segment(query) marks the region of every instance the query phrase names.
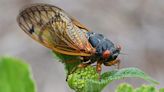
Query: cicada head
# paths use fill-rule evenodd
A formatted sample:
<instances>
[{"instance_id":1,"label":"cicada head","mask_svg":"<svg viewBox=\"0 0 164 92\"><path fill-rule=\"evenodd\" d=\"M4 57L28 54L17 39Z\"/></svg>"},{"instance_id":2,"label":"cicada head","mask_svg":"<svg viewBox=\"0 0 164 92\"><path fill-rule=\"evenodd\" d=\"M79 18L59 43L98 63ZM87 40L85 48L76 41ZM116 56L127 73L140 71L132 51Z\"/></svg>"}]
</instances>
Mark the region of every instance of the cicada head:
<instances>
[{"instance_id":1,"label":"cicada head","mask_svg":"<svg viewBox=\"0 0 164 92\"><path fill-rule=\"evenodd\" d=\"M112 61L116 59L120 53L121 48L120 45L115 46L117 47L109 47L110 49L105 50L102 54L102 56L105 62L107 62Z\"/></svg>"}]
</instances>

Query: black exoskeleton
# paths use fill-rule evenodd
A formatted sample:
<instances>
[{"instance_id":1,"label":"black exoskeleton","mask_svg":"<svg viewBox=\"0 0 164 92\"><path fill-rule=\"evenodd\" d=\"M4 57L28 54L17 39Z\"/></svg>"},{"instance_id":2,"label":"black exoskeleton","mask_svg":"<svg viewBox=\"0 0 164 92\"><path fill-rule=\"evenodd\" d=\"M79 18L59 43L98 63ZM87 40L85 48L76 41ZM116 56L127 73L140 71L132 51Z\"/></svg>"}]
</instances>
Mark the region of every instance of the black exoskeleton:
<instances>
[{"instance_id":1,"label":"black exoskeleton","mask_svg":"<svg viewBox=\"0 0 164 92\"><path fill-rule=\"evenodd\" d=\"M95 48L96 48L96 55L100 57L100 59L104 61L103 63L115 60L119 54L120 53L120 49L119 48L114 46L114 45L110 40L106 38L101 34L93 33L94 32L89 32L87 33L88 39L91 45ZM104 52L108 50L110 53L110 54L108 58L104 57L105 52L104 54Z\"/></svg>"}]
</instances>

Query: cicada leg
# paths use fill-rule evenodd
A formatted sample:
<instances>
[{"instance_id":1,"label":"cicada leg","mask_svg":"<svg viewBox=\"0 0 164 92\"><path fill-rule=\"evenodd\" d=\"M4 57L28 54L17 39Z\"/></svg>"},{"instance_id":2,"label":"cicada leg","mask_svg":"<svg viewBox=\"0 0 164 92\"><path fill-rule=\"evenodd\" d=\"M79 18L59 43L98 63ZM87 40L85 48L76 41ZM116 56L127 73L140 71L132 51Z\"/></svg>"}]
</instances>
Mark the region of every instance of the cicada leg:
<instances>
[{"instance_id":1,"label":"cicada leg","mask_svg":"<svg viewBox=\"0 0 164 92\"><path fill-rule=\"evenodd\" d=\"M98 61L96 66L96 70L98 74L98 79L101 80L101 75L100 77L102 68L101 66L103 62L102 61ZM78 66L79 67L83 68L88 66L89 65L90 65L95 62L97 61L91 60L91 61L87 63L83 63Z\"/></svg>"},{"instance_id":2,"label":"cicada leg","mask_svg":"<svg viewBox=\"0 0 164 92\"><path fill-rule=\"evenodd\" d=\"M81 61L83 62L77 66L80 68L84 68L88 66L89 65L93 64L95 61L91 61L93 60L90 61L86 63L82 63L85 62L87 61Z\"/></svg>"},{"instance_id":3,"label":"cicada leg","mask_svg":"<svg viewBox=\"0 0 164 92\"><path fill-rule=\"evenodd\" d=\"M91 60L87 62L86 61L82 61L82 63L77 66L76 69L79 68L84 68L88 66L89 65L93 64L95 61ZM84 63L85 62L87 63Z\"/></svg>"},{"instance_id":4,"label":"cicada leg","mask_svg":"<svg viewBox=\"0 0 164 92\"><path fill-rule=\"evenodd\" d=\"M102 63L106 66L110 66L118 64L117 65L117 69L121 68L120 67L120 59L116 58L118 59L116 59L112 61Z\"/></svg>"},{"instance_id":5,"label":"cicada leg","mask_svg":"<svg viewBox=\"0 0 164 92\"><path fill-rule=\"evenodd\" d=\"M101 74L102 68L101 64L102 66L102 61L98 61L96 66L96 70L98 74L98 79L101 80Z\"/></svg>"},{"instance_id":6,"label":"cicada leg","mask_svg":"<svg viewBox=\"0 0 164 92\"><path fill-rule=\"evenodd\" d=\"M87 59L84 57L83 58L80 58L81 63L75 67L72 70L68 72L68 74L67 74L66 82L68 78L68 75L72 74L73 72L75 72L77 68L84 68L87 67L88 65L90 65L96 61L88 61L89 59ZM69 60L65 62L68 62L68 63L73 63L74 61L77 61L77 59L74 59L74 60L71 59L71 60ZM87 63L84 63L84 62L87 62ZM87 61L88 61L88 62Z\"/></svg>"}]
</instances>

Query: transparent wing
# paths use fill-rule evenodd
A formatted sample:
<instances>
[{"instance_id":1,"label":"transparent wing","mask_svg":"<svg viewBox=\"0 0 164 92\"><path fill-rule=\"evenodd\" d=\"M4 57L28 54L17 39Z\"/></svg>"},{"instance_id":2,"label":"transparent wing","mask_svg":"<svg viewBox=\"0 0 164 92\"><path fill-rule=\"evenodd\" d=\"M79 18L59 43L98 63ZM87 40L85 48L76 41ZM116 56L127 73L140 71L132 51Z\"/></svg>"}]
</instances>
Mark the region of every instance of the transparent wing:
<instances>
[{"instance_id":1,"label":"transparent wing","mask_svg":"<svg viewBox=\"0 0 164 92\"><path fill-rule=\"evenodd\" d=\"M20 13L17 19L18 22L20 27L30 36L34 39L42 44L47 47L53 50L54 51L64 54L70 55L89 56L91 55L94 50L94 49L88 41L86 34L88 31L89 30L82 25L76 20L61 9L55 6L50 5L46 4L36 4L25 8Z\"/></svg>"}]
</instances>

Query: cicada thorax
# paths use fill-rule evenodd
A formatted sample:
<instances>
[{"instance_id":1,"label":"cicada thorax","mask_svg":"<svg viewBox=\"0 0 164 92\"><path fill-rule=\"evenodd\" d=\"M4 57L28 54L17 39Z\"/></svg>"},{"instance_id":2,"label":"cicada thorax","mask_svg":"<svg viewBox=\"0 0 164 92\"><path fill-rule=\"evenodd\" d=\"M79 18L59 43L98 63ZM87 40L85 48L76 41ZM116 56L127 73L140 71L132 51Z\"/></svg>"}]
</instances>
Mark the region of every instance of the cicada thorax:
<instances>
[{"instance_id":1,"label":"cicada thorax","mask_svg":"<svg viewBox=\"0 0 164 92\"><path fill-rule=\"evenodd\" d=\"M92 32L88 32L87 35L88 35L88 39L91 44L96 50L95 54L102 62L103 60L103 64L105 62L109 62L115 60L119 54L120 52L120 48L119 48L113 44L113 42L106 38L101 34L94 33Z\"/></svg>"}]
</instances>

